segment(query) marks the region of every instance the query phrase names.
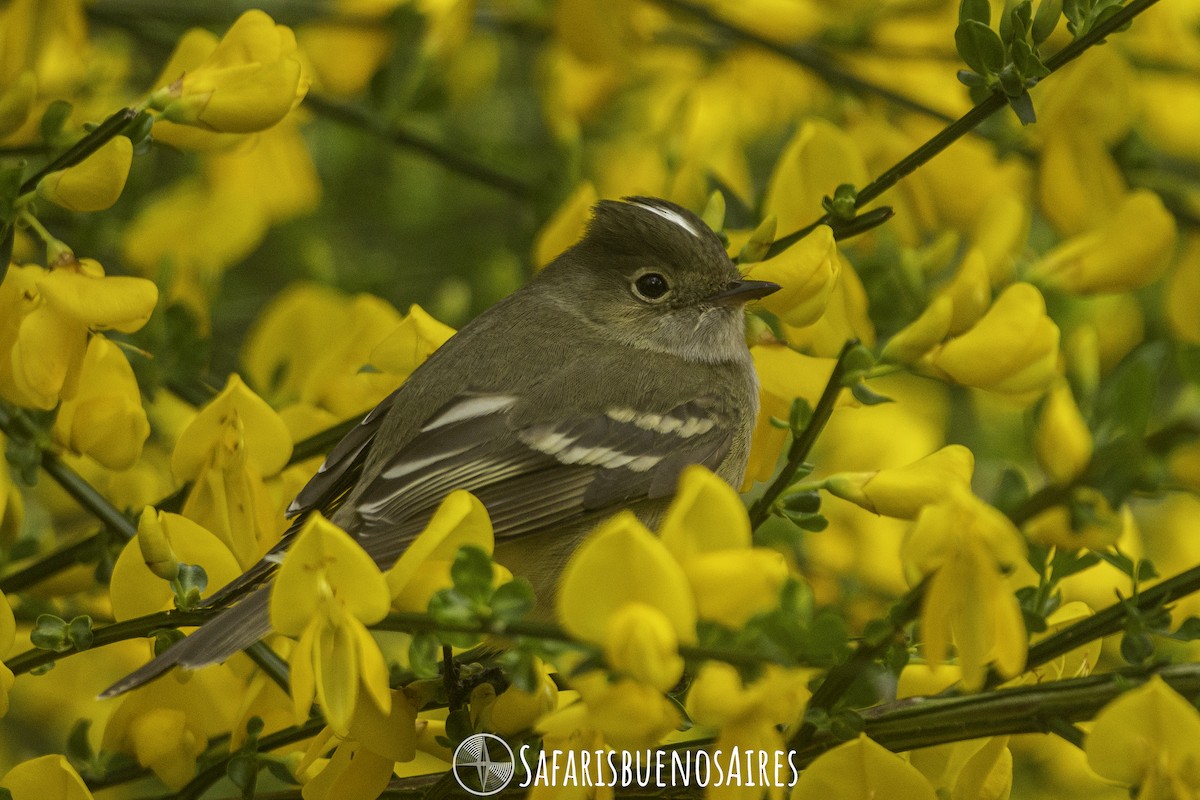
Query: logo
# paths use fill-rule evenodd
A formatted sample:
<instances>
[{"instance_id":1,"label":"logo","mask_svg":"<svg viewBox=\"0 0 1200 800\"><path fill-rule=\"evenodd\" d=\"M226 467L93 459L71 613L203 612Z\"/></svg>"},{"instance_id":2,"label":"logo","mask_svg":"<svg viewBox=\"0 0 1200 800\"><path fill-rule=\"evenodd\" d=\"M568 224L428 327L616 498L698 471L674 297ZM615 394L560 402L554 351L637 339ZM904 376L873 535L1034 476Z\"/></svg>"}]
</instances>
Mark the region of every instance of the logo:
<instances>
[{"instance_id":1,"label":"logo","mask_svg":"<svg viewBox=\"0 0 1200 800\"><path fill-rule=\"evenodd\" d=\"M494 734L481 733L468 736L456 749L453 755L453 774L459 785L468 792L477 796L487 796L496 794L506 788L511 781L515 770L515 760L512 750L504 740Z\"/></svg>"}]
</instances>

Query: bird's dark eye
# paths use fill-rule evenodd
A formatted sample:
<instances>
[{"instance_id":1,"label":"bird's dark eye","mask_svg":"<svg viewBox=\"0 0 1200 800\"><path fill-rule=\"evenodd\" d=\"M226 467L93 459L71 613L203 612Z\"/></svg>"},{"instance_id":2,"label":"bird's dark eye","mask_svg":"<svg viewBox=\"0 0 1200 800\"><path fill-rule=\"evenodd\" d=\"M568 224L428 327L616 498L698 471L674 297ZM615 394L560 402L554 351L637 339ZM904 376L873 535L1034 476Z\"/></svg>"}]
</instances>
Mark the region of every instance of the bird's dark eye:
<instances>
[{"instance_id":1,"label":"bird's dark eye","mask_svg":"<svg viewBox=\"0 0 1200 800\"><path fill-rule=\"evenodd\" d=\"M655 273L648 273L638 277L634 284L635 292L644 299L651 300L655 300L660 298L666 294L670 287L667 281L661 274Z\"/></svg>"}]
</instances>

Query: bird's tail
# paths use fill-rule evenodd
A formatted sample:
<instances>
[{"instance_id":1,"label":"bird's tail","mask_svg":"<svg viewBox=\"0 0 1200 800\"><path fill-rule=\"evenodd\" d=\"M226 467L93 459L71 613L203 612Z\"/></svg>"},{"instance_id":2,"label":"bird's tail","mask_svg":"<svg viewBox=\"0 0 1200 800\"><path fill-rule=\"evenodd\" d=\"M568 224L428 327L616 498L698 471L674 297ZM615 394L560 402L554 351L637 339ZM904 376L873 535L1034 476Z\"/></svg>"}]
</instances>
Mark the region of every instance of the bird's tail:
<instances>
[{"instance_id":1,"label":"bird's tail","mask_svg":"<svg viewBox=\"0 0 1200 800\"><path fill-rule=\"evenodd\" d=\"M258 641L269 633L270 625L268 608L270 592L269 586L258 589L199 628L189 636L178 642L148 663L111 686L99 695L99 699L111 698L136 688L160 676L175 666L194 668L221 662Z\"/></svg>"}]
</instances>

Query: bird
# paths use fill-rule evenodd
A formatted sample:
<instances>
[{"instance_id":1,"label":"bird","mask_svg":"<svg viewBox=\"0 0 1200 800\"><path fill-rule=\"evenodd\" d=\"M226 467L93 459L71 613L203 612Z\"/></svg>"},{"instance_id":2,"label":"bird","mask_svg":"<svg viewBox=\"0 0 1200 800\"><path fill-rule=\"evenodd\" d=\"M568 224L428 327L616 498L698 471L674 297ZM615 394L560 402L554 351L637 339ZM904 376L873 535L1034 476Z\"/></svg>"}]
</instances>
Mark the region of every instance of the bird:
<instances>
[{"instance_id":1,"label":"bird","mask_svg":"<svg viewBox=\"0 0 1200 800\"><path fill-rule=\"evenodd\" d=\"M305 517L318 510L351 535L383 570L394 564L450 491L469 490L486 507L495 530L495 560L532 583L542 615L550 608L558 575L582 537L607 517L627 507L651 526L669 502L683 469L703 464L736 488L743 481L758 404L758 384L745 336L744 304L780 289L776 283L744 279L718 237L700 217L679 205L657 198L635 196L597 202L582 238L514 292L466 324L336 444L287 510L292 523L278 545L247 572L210 596L204 607L220 610L199 628L99 695L112 698L153 680L174 667L196 668L224 660L269 635L270 580Z\"/></svg>"}]
</instances>

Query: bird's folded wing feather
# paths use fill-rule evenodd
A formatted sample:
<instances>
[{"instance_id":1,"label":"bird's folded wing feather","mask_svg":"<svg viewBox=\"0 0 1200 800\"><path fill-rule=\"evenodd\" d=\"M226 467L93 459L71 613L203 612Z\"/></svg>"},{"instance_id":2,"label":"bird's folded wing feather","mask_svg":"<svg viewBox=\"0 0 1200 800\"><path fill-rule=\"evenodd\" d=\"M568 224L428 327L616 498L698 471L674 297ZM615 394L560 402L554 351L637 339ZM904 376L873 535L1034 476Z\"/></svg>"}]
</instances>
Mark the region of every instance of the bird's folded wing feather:
<instances>
[{"instance_id":1,"label":"bird's folded wing feather","mask_svg":"<svg viewBox=\"0 0 1200 800\"><path fill-rule=\"evenodd\" d=\"M705 398L694 399L659 415L618 407L608 408L563 420L518 424L520 398L510 395L462 394L441 408L353 500L359 522L355 532L366 549L382 564L400 555L415 534L405 523L415 518L426 518L448 492L462 488L475 494L490 512L497 540L556 525L624 503L667 496L673 492L679 474L687 464L699 463L715 469L724 459L731 446L731 431Z\"/></svg>"}]
</instances>

